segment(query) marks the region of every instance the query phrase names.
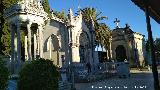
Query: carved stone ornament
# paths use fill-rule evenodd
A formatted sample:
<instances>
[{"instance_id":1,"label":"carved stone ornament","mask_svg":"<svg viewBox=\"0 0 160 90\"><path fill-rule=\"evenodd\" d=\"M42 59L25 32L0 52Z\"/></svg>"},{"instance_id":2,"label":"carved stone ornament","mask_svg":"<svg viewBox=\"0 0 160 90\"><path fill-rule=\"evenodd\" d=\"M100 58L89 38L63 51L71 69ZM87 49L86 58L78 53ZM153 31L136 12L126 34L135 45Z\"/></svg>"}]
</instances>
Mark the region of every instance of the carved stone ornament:
<instances>
[{"instance_id":1,"label":"carved stone ornament","mask_svg":"<svg viewBox=\"0 0 160 90\"><path fill-rule=\"evenodd\" d=\"M36 1L33 2L29 1L24 0L20 1L17 3L13 5L5 11L4 16L4 18L7 18L13 16L11 15L24 14L29 14L38 16L42 17L46 20L48 18L47 15L49 15L45 12L43 7L41 3Z\"/></svg>"}]
</instances>

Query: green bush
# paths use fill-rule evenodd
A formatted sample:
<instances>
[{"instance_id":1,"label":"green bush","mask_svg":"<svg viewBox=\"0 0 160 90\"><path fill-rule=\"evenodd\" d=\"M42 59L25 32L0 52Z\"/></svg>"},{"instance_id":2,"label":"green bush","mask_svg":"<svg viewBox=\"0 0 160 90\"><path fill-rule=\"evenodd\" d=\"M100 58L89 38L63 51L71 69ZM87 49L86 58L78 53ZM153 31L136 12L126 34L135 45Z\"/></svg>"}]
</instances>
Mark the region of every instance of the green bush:
<instances>
[{"instance_id":1,"label":"green bush","mask_svg":"<svg viewBox=\"0 0 160 90\"><path fill-rule=\"evenodd\" d=\"M59 72L57 71L57 67L54 65L52 61L43 59L42 58L40 59L31 61L31 62L25 64L23 68L22 69L19 74L19 78L17 84L17 86L18 90L57 90L58 88L58 84Z\"/></svg>"},{"instance_id":2,"label":"green bush","mask_svg":"<svg viewBox=\"0 0 160 90\"><path fill-rule=\"evenodd\" d=\"M5 67L5 63L0 57L0 90L5 90L6 89L9 77L9 72L7 67Z\"/></svg>"}]
</instances>

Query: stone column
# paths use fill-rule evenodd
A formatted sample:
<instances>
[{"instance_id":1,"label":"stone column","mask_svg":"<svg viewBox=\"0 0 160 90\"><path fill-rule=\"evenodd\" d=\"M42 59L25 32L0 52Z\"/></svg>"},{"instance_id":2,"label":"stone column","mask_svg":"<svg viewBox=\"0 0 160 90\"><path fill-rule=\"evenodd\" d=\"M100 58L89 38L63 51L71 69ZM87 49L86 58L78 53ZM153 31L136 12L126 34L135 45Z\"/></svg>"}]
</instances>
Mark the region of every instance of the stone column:
<instances>
[{"instance_id":1,"label":"stone column","mask_svg":"<svg viewBox=\"0 0 160 90\"><path fill-rule=\"evenodd\" d=\"M34 59L36 59L36 55L37 43L37 39L36 41L37 37L36 39L36 33L34 31Z\"/></svg>"},{"instance_id":2,"label":"stone column","mask_svg":"<svg viewBox=\"0 0 160 90\"><path fill-rule=\"evenodd\" d=\"M16 28L14 29L15 31L14 44L14 63L18 62L17 61L17 37Z\"/></svg>"},{"instance_id":3,"label":"stone column","mask_svg":"<svg viewBox=\"0 0 160 90\"><path fill-rule=\"evenodd\" d=\"M63 64L64 59L62 57L64 56L63 52L61 48L59 48L59 66L61 67L65 66Z\"/></svg>"},{"instance_id":4,"label":"stone column","mask_svg":"<svg viewBox=\"0 0 160 90\"><path fill-rule=\"evenodd\" d=\"M43 31L42 33L43 29L42 25L39 25L39 48L40 54L40 58L43 58Z\"/></svg>"},{"instance_id":5,"label":"stone column","mask_svg":"<svg viewBox=\"0 0 160 90\"><path fill-rule=\"evenodd\" d=\"M107 58L106 56L107 60L109 60L109 50L106 50L107 56L106 54Z\"/></svg>"},{"instance_id":6,"label":"stone column","mask_svg":"<svg viewBox=\"0 0 160 90\"><path fill-rule=\"evenodd\" d=\"M17 27L17 60L18 66L20 64L21 60L21 47L20 34L20 24L18 22Z\"/></svg>"},{"instance_id":7,"label":"stone column","mask_svg":"<svg viewBox=\"0 0 160 90\"><path fill-rule=\"evenodd\" d=\"M31 23L29 23L28 25L27 23L28 36L28 56L29 60L33 60L32 59L31 46Z\"/></svg>"},{"instance_id":8,"label":"stone column","mask_svg":"<svg viewBox=\"0 0 160 90\"><path fill-rule=\"evenodd\" d=\"M61 57L60 52L60 47L61 49L60 45L61 47L60 38L61 37L57 36L58 41L58 45L57 58L57 65L61 66L60 65L60 63L61 59L60 61L61 58L60 55Z\"/></svg>"},{"instance_id":9,"label":"stone column","mask_svg":"<svg viewBox=\"0 0 160 90\"><path fill-rule=\"evenodd\" d=\"M15 46L14 48L14 43L15 31L13 30L13 26L11 25L10 24L9 28L11 32L11 72L13 75L14 71L14 58L15 60L14 54L15 56L14 50Z\"/></svg>"},{"instance_id":10,"label":"stone column","mask_svg":"<svg viewBox=\"0 0 160 90\"><path fill-rule=\"evenodd\" d=\"M39 36L39 29L37 29L37 53L36 51L37 55L41 55L38 53L40 52L39 49L39 39L40 41Z\"/></svg>"},{"instance_id":11,"label":"stone column","mask_svg":"<svg viewBox=\"0 0 160 90\"><path fill-rule=\"evenodd\" d=\"M51 42L51 35L49 38L49 49L50 55L50 59L52 59L51 55L52 53Z\"/></svg>"},{"instance_id":12,"label":"stone column","mask_svg":"<svg viewBox=\"0 0 160 90\"><path fill-rule=\"evenodd\" d=\"M27 44L27 36L25 34L25 60L28 60L28 50L27 47L28 49Z\"/></svg>"}]
</instances>

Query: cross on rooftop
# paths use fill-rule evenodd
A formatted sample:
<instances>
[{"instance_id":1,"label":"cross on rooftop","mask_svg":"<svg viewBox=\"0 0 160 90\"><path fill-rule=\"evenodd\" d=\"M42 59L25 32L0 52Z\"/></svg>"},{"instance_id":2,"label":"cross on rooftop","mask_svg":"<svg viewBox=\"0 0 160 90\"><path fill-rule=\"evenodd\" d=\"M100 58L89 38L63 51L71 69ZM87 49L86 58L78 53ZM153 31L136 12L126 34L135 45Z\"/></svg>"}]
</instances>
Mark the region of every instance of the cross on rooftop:
<instances>
[{"instance_id":1,"label":"cross on rooftop","mask_svg":"<svg viewBox=\"0 0 160 90\"><path fill-rule=\"evenodd\" d=\"M116 28L120 28L119 25L120 19L119 21L116 17L114 23L116 24Z\"/></svg>"}]
</instances>

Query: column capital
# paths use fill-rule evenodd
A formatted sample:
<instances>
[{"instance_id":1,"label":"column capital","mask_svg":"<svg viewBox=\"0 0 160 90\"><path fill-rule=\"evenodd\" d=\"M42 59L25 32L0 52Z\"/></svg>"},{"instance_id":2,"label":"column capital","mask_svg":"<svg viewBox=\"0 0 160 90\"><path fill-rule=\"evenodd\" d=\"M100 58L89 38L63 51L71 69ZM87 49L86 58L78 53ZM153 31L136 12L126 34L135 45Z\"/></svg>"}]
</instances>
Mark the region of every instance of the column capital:
<instances>
[{"instance_id":1,"label":"column capital","mask_svg":"<svg viewBox=\"0 0 160 90\"><path fill-rule=\"evenodd\" d=\"M34 23L28 20L26 21L27 25L32 25L30 24Z\"/></svg>"},{"instance_id":2,"label":"column capital","mask_svg":"<svg viewBox=\"0 0 160 90\"><path fill-rule=\"evenodd\" d=\"M38 24L38 29L42 31L44 30L44 25L42 24Z\"/></svg>"},{"instance_id":3,"label":"column capital","mask_svg":"<svg viewBox=\"0 0 160 90\"><path fill-rule=\"evenodd\" d=\"M17 22L15 24L16 28L19 28L20 28L21 24ZM20 29L16 29L18 30Z\"/></svg>"},{"instance_id":4,"label":"column capital","mask_svg":"<svg viewBox=\"0 0 160 90\"><path fill-rule=\"evenodd\" d=\"M79 44L71 42L69 44L70 47L75 48L73 47L78 47Z\"/></svg>"},{"instance_id":5,"label":"column capital","mask_svg":"<svg viewBox=\"0 0 160 90\"><path fill-rule=\"evenodd\" d=\"M13 23L9 23L9 30L12 31L14 27L14 24Z\"/></svg>"},{"instance_id":6,"label":"column capital","mask_svg":"<svg viewBox=\"0 0 160 90\"><path fill-rule=\"evenodd\" d=\"M18 24L17 25L18 21L17 23L11 22L8 23L9 27L10 28L14 28L14 30L15 30Z\"/></svg>"},{"instance_id":7,"label":"column capital","mask_svg":"<svg viewBox=\"0 0 160 90\"><path fill-rule=\"evenodd\" d=\"M37 22L38 26L40 26L44 27L46 25L42 23L38 23Z\"/></svg>"},{"instance_id":8,"label":"column capital","mask_svg":"<svg viewBox=\"0 0 160 90\"><path fill-rule=\"evenodd\" d=\"M62 47L61 43L61 39L59 35L58 37L56 34L58 40L59 48L61 48Z\"/></svg>"},{"instance_id":9,"label":"column capital","mask_svg":"<svg viewBox=\"0 0 160 90\"><path fill-rule=\"evenodd\" d=\"M20 21L16 19L10 19L10 21L9 19L7 23L10 25L16 26L16 24Z\"/></svg>"}]
</instances>

